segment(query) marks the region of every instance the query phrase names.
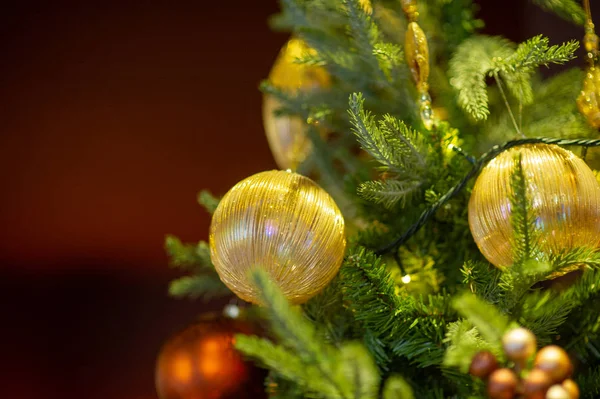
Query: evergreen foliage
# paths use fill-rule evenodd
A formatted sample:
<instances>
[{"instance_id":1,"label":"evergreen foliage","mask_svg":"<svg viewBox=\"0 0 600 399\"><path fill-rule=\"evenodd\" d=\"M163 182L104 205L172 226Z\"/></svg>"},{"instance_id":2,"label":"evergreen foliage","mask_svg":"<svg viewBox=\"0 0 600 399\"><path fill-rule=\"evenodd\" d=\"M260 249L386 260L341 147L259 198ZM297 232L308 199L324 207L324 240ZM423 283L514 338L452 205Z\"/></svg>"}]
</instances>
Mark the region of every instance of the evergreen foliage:
<instances>
[{"instance_id":1,"label":"evergreen foliage","mask_svg":"<svg viewBox=\"0 0 600 399\"><path fill-rule=\"evenodd\" d=\"M317 51L295 61L325 67L331 78L331 85L306 91L286 91L265 80L259 88L282 103L277 115L294 115L306 121L306 131L314 150L299 170L314 177L337 201L348 225L348 247L339 273L325 290L301 306L291 306L265 272L253 270L250 279L261 291L262 317L268 322L272 337L236 336L236 348L271 370L265 386L271 398L485 398L485 386L467 374L473 354L488 349L503 361L500 340L506 330L519 325L533 330L540 345L551 343L563 346L578 363L575 375L585 397L596 397L600 392L600 290L600 251L596 248L571 248L555 254L541 251L531 195L519 154L510 180L514 265L500 271L482 257L470 234L467 213L470 185L441 206L421 229L393 253L382 255L380 249L411 228L419 217L475 169L476 155L518 135L529 137L597 138L597 131L589 127L575 105L584 73L572 61L578 41L550 45L550 38L536 36L519 44L477 32L482 25L472 0L419 0L419 22L427 37L430 50L430 89L435 113L442 118L428 131L420 119L416 90L404 58L404 33L408 24L398 0L373 0L368 8L360 0L281 0L281 12L270 20L272 28L293 33ZM169 235L165 244L172 265L190 274L173 282L169 291L176 296L213 298L227 292L213 268L207 243L186 244ZM538 5L582 26L584 19L582 8L573 0L531 0ZM542 79L538 67L570 62L574 68ZM203 191L197 200L212 214L219 199ZM553 279L558 272L580 268L569 283Z\"/></svg>"}]
</instances>

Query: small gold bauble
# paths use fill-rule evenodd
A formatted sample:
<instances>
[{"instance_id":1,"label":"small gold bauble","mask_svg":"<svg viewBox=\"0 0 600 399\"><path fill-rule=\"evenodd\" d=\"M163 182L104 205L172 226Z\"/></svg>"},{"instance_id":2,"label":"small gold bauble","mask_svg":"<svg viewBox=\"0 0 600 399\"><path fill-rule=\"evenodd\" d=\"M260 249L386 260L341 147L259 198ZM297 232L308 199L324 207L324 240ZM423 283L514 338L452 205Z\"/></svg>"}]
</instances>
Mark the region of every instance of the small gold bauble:
<instances>
[{"instance_id":1,"label":"small gold bauble","mask_svg":"<svg viewBox=\"0 0 600 399\"><path fill-rule=\"evenodd\" d=\"M502 338L503 349L506 355L511 360L519 362L527 359L535 353L537 344L534 334L527 329L523 328L516 328L506 332Z\"/></svg>"},{"instance_id":2,"label":"small gold bauble","mask_svg":"<svg viewBox=\"0 0 600 399\"><path fill-rule=\"evenodd\" d=\"M546 394L546 399L572 399L567 390L561 385L556 384L558 385L554 385L549 388Z\"/></svg>"},{"instance_id":3,"label":"small gold bauble","mask_svg":"<svg viewBox=\"0 0 600 399\"><path fill-rule=\"evenodd\" d=\"M243 300L259 304L259 294L248 278L248 272L255 268L264 268L292 303L303 303L323 289L337 273L343 259L346 245L343 216L334 201L327 192L310 179L292 172L280 171L267 171L250 176L237 184L223 197L214 213L211 224L209 240L212 260L222 281Z\"/></svg>"},{"instance_id":4,"label":"small gold bauble","mask_svg":"<svg viewBox=\"0 0 600 399\"><path fill-rule=\"evenodd\" d=\"M549 375L545 372L541 370L537 369L533 369L527 376L524 380L523 385L523 399L545 399L547 391L552 384L552 381Z\"/></svg>"},{"instance_id":5,"label":"small gold bauble","mask_svg":"<svg viewBox=\"0 0 600 399\"><path fill-rule=\"evenodd\" d=\"M562 384L563 388L569 393L570 399L579 399L580 395L580 391L578 385L571 379L566 379Z\"/></svg>"},{"instance_id":6,"label":"small gold bauble","mask_svg":"<svg viewBox=\"0 0 600 399\"><path fill-rule=\"evenodd\" d=\"M263 98L263 122L268 142L276 162L281 169L295 168L298 164L304 160L311 150L311 143L305 132L306 124L301 118L296 116L284 115L276 117L273 113L283 105L271 95L267 94ZM281 89L291 92L305 91L328 86L330 79L326 70L320 66L302 64L296 63L297 59L316 52L299 39L290 39L282 49L269 75L269 82Z\"/></svg>"},{"instance_id":7,"label":"small gold bauble","mask_svg":"<svg viewBox=\"0 0 600 399\"><path fill-rule=\"evenodd\" d=\"M598 247L600 240L600 186L593 173L584 161L569 151L555 145L535 144L519 146L506 151L494 159L483 169L474 186L468 209L469 224L474 239L484 256L497 267L510 267L513 261L511 214L511 177L515 170L514 158L520 151L522 158L522 168L527 181L527 187L532 209L536 217L535 225L540 237L540 250L549 253L557 253L567 249L579 247Z\"/></svg>"},{"instance_id":8,"label":"small gold bauble","mask_svg":"<svg viewBox=\"0 0 600 399\"><path fill-rule=\"evenodd\" d=\"M534 364L534 367L547 373L551 378L554 383L559 383L569 377L572 372L573 368L572 364L566 352L561 347L554 345L550 345L541 349L536 356Z\"/></svg>"},{"instance_id":9,"label":"small gold bauble","mask_svg":"<svg viewBox=\"0 0 600 399\"><path fill-rule=\"evenodd\" d=\"M498 368L498 363L496 357L491 352L487 351L479 351L473 358L469 369L469 373L474 376L483 379L487 378L490 374Z\"/></svg>"},{"instance_id":10,"label":"small gold bauble","mask_svg":"<svg viewBox=\"0 0 600 399\"><path fill-rule=\"evenodd\" d=\"M513 399L517 389L518 379L515 373L511 370L507 368L503 368L495 371L490 375L487 388L488 394L491 399Z\"/></svg>"}]
</instances>

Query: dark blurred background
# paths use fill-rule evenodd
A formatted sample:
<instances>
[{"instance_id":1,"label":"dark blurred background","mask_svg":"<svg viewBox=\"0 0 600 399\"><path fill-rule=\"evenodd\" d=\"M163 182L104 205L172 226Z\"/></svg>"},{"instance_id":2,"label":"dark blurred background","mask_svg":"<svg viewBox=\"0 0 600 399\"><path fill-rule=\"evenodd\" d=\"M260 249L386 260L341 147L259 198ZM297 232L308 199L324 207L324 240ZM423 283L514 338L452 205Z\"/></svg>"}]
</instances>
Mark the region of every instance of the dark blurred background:
<instances>
[{"instance_id":1,"label":"dark blurred background","mask_svg":"<svg viewBox=\"0 0 600 399\"><path fill-rule=\"evenodd\" d=\"M164 234L172 232L188 242L207 238L209 217L196 203L196 193L204 187L220 195L238 181L255 172L275 167L262 131L261 96L256 87L266 75L287 35L269 32L266 21L277 9L276 0L248 1L54 1L20 1L4 6L0 18L0 211L0 336L2 347L0 362L0 397L20 399L41 398L155 399L153 376L155 358L162 342L173 332L190 322L207 305L170 299L166 294L167 282L176 275L168 269L163 249ZM480 1L487 34L502 34L516 41L544 32L555 42L582 36L582 31L533 7L529 2L514 0Z\"/></svg>"}]
</instances>

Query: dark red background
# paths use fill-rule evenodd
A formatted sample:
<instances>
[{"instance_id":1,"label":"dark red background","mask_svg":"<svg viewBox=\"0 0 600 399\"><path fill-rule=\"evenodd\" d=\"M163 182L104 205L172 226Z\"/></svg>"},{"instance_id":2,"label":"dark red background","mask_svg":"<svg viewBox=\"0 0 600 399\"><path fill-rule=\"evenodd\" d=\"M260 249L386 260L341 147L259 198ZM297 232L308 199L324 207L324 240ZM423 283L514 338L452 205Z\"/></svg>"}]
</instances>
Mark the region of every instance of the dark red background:
<instances>
[{"instance_id":1,"label":"dark red background","mask_svg":"<svg viewBox=\"0 0 600 399\"><path fill-rule=\"evenodd\" d=\"M275 1L168 2L144 1L65 2L25 1L3 6L0 18L0 180L2 187L0 199L0 295L2 355L0 359L0 397L23 398L155 399L153 380L154 360L162 342L204 308L203 304L169 299L166 295L166 284L173 276L162 248L165 233L174 233L186 240L206 239L209 217L196 203L196 193L203 187L222 194L237 181L254 172L274 167L262 130L258 82L266 76L286 35L269 32L265 19L278 9ZM556 41L582 36L581 32L519 0L483 2L481 16L488 22L487 32L520 40L544 31Z\"/></svg>"}]
</instances>

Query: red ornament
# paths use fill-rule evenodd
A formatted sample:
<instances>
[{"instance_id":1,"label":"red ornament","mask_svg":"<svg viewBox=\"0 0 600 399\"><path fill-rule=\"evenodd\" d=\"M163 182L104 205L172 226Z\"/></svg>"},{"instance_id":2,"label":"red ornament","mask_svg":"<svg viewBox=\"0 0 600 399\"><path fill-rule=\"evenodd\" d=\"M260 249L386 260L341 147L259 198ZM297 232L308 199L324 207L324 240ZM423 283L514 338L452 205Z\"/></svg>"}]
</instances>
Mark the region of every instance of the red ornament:
<instances>
[{"instance_id":1,"label":"red ornament","mask_svg":"<svg viewBox=\"0 0 600 399\"><path fill-rule=\"evenodd\" d=\"M167 341L160 353L156 367L155 379L157 392L160 399L206 399L265 398L263 381L265 376L264 371L243 360L241 355L233 346L235 333L253 334L253 329L249 324L236 320L213 316L187 328Z\"/></svg>"}]
</instances>

